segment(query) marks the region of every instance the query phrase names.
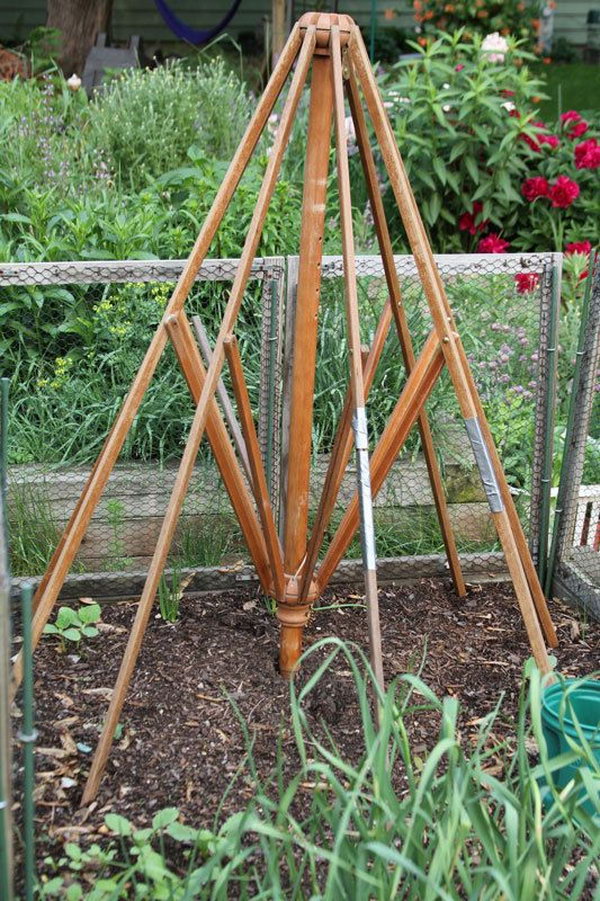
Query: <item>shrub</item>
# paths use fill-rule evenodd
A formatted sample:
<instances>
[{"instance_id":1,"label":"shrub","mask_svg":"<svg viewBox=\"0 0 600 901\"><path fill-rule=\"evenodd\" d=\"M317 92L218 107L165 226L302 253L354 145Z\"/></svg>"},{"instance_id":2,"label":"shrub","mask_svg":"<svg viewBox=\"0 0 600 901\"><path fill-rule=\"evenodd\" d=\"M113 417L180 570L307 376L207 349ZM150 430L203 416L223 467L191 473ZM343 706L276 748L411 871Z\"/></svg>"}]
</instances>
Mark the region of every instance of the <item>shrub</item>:
<instances>
[{"instance_id":1,"label":"shrub","mask_svg":"<svg viewBox=\"0 0 600 901\"><path fill-rule=\"evenodd\" d=\"M531 3L523 0L451 0L408 0L414 11L414 18L420 31L427 35L438 30L450 32L464 27L467 38L477 34L498 33L503 36L511 34L532 44L535 40L539 29L540 0L535 0Z\"/></svg>"},{"instance_id":2,"label":"shrub","mask_svg":"<svg viewBox=\"0 0 600 901\"><path fill-rule=\"evenodd\" d=\"M421 50L421 58L415 65L397 65L381 80L395 131L415 194L436 250L502 253L509 250L578 252L572 245L595 245L600 237L597 170L600 165L600 143L594 121L586 121L574 110L563 115L558 125L550 127L536 116L536 102L542 97L542 82L533 77L526 63L533 59L510 37L501 60L485 50L481 38L466 43L463 30L451 35L442 35ZM524 282L519 285L520 294L532 289Z\"/></svg>"},{"instance_id":3,"label":"shrub","mask_svg":"<svg viewBox=\"0 0 600 901\"><path fill-rule=\"evenodd\" d=\"M411 64L397 64L382 79L381 84L397 139L416 198L433 239L435 250L447 252L475 248L488 225L498 232L508 231L517 225L521 200L518 188L527 171L530 151L523 138L534 140L536 133L531 121L535 107L534 100L542 94L542 83L532 76L525 63L531 58L510 38L505 63L492 63L482 49L481 38L466 43L463 30L450 35L443 35L420 50L421 60ZM510 114L514 104L524 113L518 120Z\"/></svg>"},{"instance_id":4,"label":"shrub","mask_svg":"<svg viewBox=\"0 0 600 901\"><path fill-rule=\"evenodd\" d=\"M199 62L196 69L185 68L177 62L154 70L127 70L110 83L92 104L89 141L105 154L111 168L118 173L123 184L138 188L185 161L188 148L193 144L201 145L206 156L228 161L233 154L243 133L251 108L249 96L244 84L227 66L224 60L219 57L207 62Z\"/></svg>"}]
</instances>

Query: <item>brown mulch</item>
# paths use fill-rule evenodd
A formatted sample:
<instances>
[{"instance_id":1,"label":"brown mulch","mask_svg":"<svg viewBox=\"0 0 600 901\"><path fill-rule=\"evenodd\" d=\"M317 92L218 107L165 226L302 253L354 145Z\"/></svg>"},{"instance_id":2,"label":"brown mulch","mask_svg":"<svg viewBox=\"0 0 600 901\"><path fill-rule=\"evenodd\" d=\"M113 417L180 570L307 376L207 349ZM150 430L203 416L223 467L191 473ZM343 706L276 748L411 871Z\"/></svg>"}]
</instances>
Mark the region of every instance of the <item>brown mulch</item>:
<instances>
[{"instance_id":1,"label":"brown mulch","mask_svg":"<svg viewBox=\"0 0 600 901\"><path fill-rule=\"evenodd\" d=\"M106 812L119 812L142 826L163 806L178 806L188 824L211 827L222 795L241 766L241 772L223 807L224 816L245 806L255 789L245 761L246 747L242 728L231 697L254 738L253 754L260 777L267 777L274 764L279 739L294 766L294 742L289 723L289 689L277 673L278 624L261 599L251 595L220 595L185 598L177 624L167 624L157 616L151 619L121 717L119 732L96 802L82 810L78 804L135 610L135 604L104 605L101 635L87 641L79 653L60 654L55 637L44 637L35 655L36 718L39 735L36 751L37 788L36 813L41 858L67 840L96 838ZM386 681L404 672L418 672L439 697L450 694L460 699L463 728L474 731L478 719L493 710L503 692L502 713L494 728L496 735L513 736L523 664L530 652L512 589L504 585L471 586L468 598L459 601L449 585L430 580L402 588L381 588L380 601ZM324 720L348 759L359 759L362 745L351 675L345 660L340 656L310 699L308 710L312 722ZM559 635L558 669L567 676L587 675L599 666L600 624L583 620L578 613L556 601L549 606ZM315 613L306 632L307 645L332 634L366 647L366 620L360 590L341 596L328 593L320 603L332 608ZM420 716L411 735L417 752L436 741L437 718Z\"/></svg>"}]
</instances>

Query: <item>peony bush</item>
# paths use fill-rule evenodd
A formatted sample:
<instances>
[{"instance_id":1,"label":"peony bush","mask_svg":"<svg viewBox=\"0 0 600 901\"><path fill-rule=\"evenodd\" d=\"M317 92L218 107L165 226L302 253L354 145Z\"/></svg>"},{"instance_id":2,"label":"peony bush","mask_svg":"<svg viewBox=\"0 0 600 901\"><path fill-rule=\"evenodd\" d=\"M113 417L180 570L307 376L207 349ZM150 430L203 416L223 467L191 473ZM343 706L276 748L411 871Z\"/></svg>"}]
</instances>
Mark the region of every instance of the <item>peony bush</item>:
<instances>
[{"instance_id":1,"label":"peony bush","mask_svg":"<svg viewBox=\"0 0 600 901\"><path fill-rule=\"evenodd\" d=\"M598 244L600 236L600 121L571 110L564 113L556 124L540 120L537 106L543 95L543 83L532 74L529 65L533 58L514 38L495 35L465 40L464 29L451 35L442 34L420 49L421 59L414 65L399 64L381 78L386 102L417 200L436 251L495 253L514 251L564 251L570 258L568 272L576 271L577 281L584 276L590 249ZM536 287L529 276L516 285L521 294Z\"/></svg>"}]
</instances>

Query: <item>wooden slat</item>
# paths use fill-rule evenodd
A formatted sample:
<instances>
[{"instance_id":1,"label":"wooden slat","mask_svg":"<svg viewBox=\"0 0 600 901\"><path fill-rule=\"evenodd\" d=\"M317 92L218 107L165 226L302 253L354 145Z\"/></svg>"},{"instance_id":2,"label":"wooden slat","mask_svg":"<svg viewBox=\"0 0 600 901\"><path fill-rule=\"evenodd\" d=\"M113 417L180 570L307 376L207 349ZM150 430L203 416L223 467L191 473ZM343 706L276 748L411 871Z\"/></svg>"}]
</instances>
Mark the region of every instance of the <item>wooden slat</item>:
<instances>
[{"instance_id":1,"label":"wooden slat","mask_svg":"<svg viewBox=\"0 0 600 901\"><path fill-rule=\"evenodd\" d=\"M334 119L336 142L336 154L342 247L344 263L344 276L350 376L349 380L353 411L357 468L357 488L361 525L361 546L363 559L365 592L371 666L376 680L381 690L385 689L377 583L372 495L371 491L363 367L361 356L360 325L352 214L352 207L345 121L345 107L340 30L338 24L332 24L330 37L334 95ZM365 435L360 433L364 425Z\"/></svg>"},{"instance_id":2,"label":"wooden slat","mask_svg":"<svg viewBox=\"0 0 600 901\"><path fill-rule=\"evenodd\" d=\"M206 425L224 357L223 343L235 324L271 197L277 181L282 158L310 63L315 40L314 29L306 33L286 100L250 227L211 361L204 382L156 548L121 665L110 704L83 795L82 803L87 804L95 797L110 751L114 733L137 658L152 606L192 475L195 462ZM198 240L172 298L172 313L179 312L195 276L195 260L201 256L202 243ZM286 76L296 55L297 43L290 39L280 59ZM244 145L243 141L236 155L240 154ZM221 221L222 210L215 225ZM207 230L204 224L201 235ZM264 94L259 106L264 104Z\"/></svg>"},{"instance_id":3,"label":"wooden slat","mask_svg":"<svg viewBox=\"0 0 600 901\"><path fill-rule=\"evenodd\" d=\"M283 598L285 587L282 550L279 542L257 435L252 415L251 407L238 346L234 336L230 336L225 343L225 351L228 362L245 444L248 450L251 474L255 498L263 530L275 591L275 596L279 601Z\"/></svg>"},{"instance_id":4,"label":"wooden slat","mask_svg":"<svg viewBox=\"0 0 600 901\"><path fill-rule=\"evenodd\" d=\"M291 576L297 573L302 564L306 551L315 369L316 365L317 321L320 296L320 265L322 252L333 102L330 65L327 57L314 57L307 135L298 275L293 334L293 353L289 407L289 421L288 458L286 462L284 556L286 573Z\"/></svg>"},{"instance_id":5,"label":"wooden slat","mask_svg":"<svg viewBox=\"0 0 600 901\"><path fill-rule=\"evenodd\" d=\"M350 42L352 60L360 81L396 201L417 266L434 324L462 415L467 420L478 420L488 452L493 455L495 451L487 423L444 289L410 185L373 75L370 68L367 52L359 32L354 30ZM541 588L537 596L533 594L523 568L531 563L529 574L533 571L535 583L537 579L526 543L524 549L519 541L522 531L515 511L512 519L512 499L509 498L510 513L505 503L501 511L492 513L513 579L517 597L536 663L542 672L549 672L550 665L538 617L540 613L549 619ZM503 471L498 470L493 456L496 477L504 497L509 491Z\"/></svg>"}]
</instances>

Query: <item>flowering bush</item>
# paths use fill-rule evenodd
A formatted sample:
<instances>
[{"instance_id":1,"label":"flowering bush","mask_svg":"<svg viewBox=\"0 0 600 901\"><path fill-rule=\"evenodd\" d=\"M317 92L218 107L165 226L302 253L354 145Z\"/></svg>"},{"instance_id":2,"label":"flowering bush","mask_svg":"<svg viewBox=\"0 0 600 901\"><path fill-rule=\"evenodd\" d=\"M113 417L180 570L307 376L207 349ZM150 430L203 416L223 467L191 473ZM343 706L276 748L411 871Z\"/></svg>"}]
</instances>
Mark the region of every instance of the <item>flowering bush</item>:
<instances>
[{"instance_id":1,"label":"flowering bush","mask_svg":"<svg viewBox=\"0 0 600 901\"><path fill-rule=\"evenodd\" d=\"M529 250L537 248L588 254L600 237L598 187L598 170L600 166L600 147L596 135L600 135L600 122L585 121L578 112L571 110L563 114L554 130L555 142L551 145L533 147L529 163L529 174L519 187L525 205L514 241L515 249ZM536 123L540 130L546 129L545 123Z\"/></svg>"},{"instance_id":2,"label":"flowering bush","mask_svg":"<svg viewBox=\"0 0 600 901\"><path fill-rule=\"evenodd\" d=\"M409 0L418 29L426 36L437 30L449 32L464 28L467 40L473 34L482 33L492 35L497 39L510 34L520 39L525 39L532 45L535 41L539 28L540 2L524 2L524 0L451 0ZM487 39L490 53L496 51L505 52L497 41ZM503 60L491 58L491 62Z\"/></svg>"},{"instance_id":3,"label":"flowering bush","mask_svg":"<svg viewBox=\"0 0 600 901\"><path fill-rule=\"evenodd\" d=\"M596 245L600 237L600 204L598 190L598 170L600 166L600 128L595 121L586 120L576 111L565 112L557 125L550 126L536 116L536 103L543 88L526 67L531 55L520 52L518 43L508 36L504 44L477 37L466 43L463 31L452 35L441 35L421 50L421 61L411 66L397 65L384 82L387 104L415 194L436 250L493 253L524 251L565 250L567 245L583 247ZM581 250L573 252L584 260L583 267L567 260L567 271L585 272L587 256ZM524 293L536 287L530 277L517 280L517 292Z\"/></svg>"},{"instance_id":4,"label":"flowering bush","mask_svg":"<svg viewBox=\"0 0 600 901\"><path fill-rule=\"evenodd\" d=\"M532 55L521 52L513 38L506 38L506 61L502 64L492 62L481 37L465 42L463 30L451 35L442 35L420 50L421 60L408 66L400 63L382 78L382 89L418 204L431 231L435 249L446 252L476 249L479 241L489 233L499 234L504 240L517 229L522 199L519 188L528 175L532 151L528 143L538 142L540 131L534 124L536 101L542 94L543 84L532 76L526 64Z\"/></svg>"}]
</instances>

